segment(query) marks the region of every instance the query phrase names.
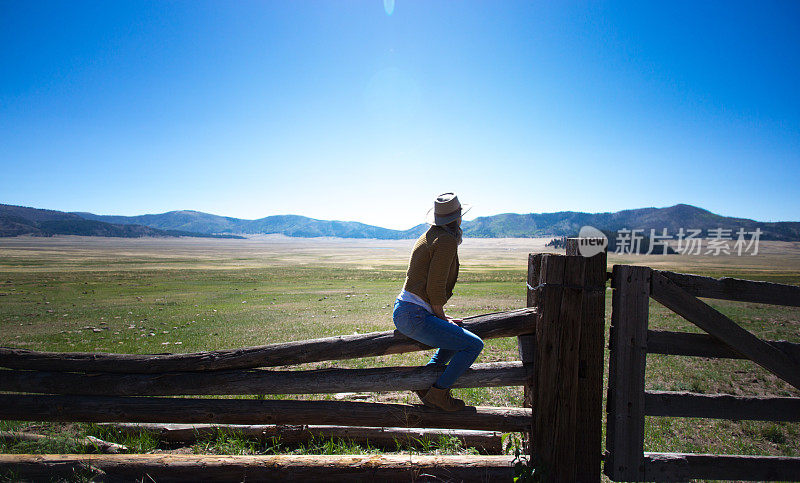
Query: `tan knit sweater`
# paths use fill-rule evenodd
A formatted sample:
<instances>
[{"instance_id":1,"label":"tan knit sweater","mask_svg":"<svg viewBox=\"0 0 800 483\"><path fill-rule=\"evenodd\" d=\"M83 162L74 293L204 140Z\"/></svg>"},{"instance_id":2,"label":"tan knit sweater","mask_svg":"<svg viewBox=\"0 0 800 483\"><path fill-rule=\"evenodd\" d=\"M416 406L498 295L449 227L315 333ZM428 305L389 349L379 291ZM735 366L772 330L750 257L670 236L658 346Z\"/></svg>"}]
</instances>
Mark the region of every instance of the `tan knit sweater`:
<instances>
[{"instance_id":1,"label":"tan knit sweater","mask_svg":"<svg viewBox=\"0 0 800 483\"><path fill-rule=\"evenodd\" d=\"M444 305L452 295L459 271L459 262L457 254L458 243L455 238L441 227L432 225L427 231L419 237L413 248L405 281L404 289L420 297L431 305Z\"/></svg>"}]
</instances>

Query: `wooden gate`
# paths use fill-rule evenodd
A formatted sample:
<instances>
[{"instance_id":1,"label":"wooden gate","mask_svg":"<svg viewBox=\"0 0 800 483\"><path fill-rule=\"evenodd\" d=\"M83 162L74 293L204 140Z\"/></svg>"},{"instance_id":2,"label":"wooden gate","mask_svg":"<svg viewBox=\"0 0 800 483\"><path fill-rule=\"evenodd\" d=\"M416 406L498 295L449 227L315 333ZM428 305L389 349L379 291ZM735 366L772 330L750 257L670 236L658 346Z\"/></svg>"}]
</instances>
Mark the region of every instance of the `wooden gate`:
<instances>
[{"instance_id":1,"label":"wooden gate","mask_svg":"<svg viewBox=\"0 0 800 483\"><path fill-rule=\"evenodd\" d=\"M780 284L726 278L720 279L655 270L648 267L614 265L612 279L612 316L607 407L607 450L604 471L612 480L643 481L670 481L697 478L751 480L800 480L800 457L784 457L644 452L644 416L694 417L740 420L800 421L800 397L746 397L645 390L645 366L647 353L718 358L741 358L751 360L800 390L800 343L761 340L697 297L793 306L800 306L800 287ZM647 330L650 297L708 333L698 334Z\"/></svg>"}]
</instances>

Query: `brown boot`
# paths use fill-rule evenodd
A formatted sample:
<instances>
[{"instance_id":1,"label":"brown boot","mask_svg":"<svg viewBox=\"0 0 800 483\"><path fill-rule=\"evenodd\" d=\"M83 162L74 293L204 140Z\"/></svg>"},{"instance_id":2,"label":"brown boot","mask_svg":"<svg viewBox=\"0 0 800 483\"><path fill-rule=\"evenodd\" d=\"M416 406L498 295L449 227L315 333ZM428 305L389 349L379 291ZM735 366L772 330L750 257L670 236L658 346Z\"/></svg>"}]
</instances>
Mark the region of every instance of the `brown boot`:
<instances>
[{"instance_id":1,"label":"brown boot","mask_svg":"<svg viewBox=\"0 0 800 483\"><path fill-rule=\"evenodd\" d=\"M424 390L415 390L413 391L423 403L424 405L424 398L428 391L427 389L422 389Z\"/></svg>"},{"instance_id":2,"label":"brown boot","mask_svg":"<svg viewBox=\"0 0 800 483\"><path fill-rule=\"evenodd\" d=\"M431 385L423 399L423 403L427 406L447 411L457 411L465 407L465 404L462 400L451 397L449 389L441 389Z\"/></svg>"}]
</instances>

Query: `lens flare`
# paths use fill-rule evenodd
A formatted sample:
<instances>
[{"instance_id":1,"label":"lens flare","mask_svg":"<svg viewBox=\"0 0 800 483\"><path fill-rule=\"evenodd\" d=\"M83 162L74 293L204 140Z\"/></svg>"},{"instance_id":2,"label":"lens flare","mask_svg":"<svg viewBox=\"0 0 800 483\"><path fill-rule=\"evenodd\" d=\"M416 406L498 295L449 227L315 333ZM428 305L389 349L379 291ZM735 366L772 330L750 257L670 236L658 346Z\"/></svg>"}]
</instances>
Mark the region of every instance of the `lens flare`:
<instances>
[{"instance_id":1,"label":"lens flare","mask_svg":"<svg viewBox=\"0 0 800 483\"><path fill-rule=\"evenodd\" d=\"M384 9L387 15L391 16L394 10L395 6L395 0L383 0L383 3Z\"/></svg>"}]
</instances>

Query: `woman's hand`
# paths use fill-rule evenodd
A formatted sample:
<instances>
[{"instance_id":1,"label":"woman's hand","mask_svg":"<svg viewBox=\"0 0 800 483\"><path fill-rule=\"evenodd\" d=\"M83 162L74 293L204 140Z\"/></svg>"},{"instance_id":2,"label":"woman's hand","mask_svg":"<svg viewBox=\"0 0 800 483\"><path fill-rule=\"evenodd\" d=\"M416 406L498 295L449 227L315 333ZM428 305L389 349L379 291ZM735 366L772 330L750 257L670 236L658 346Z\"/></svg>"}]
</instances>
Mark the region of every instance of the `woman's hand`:
<instances>
[{"instance_id":1,"label":"woman's hand","mask_svg":"<svg viewBox=\"0 0 800 483\"><path fill-rule=\"evenodd\" d=\"M463 322L463 319L461 318L455 318L447 317L447 319L449 322L455 324L453 325L461 326Z\"/></svg>"},{"instance_id":2,"label":"woman's hand","mask_svg":"<svg viewBox=\"0 0 800 483\"><path fill-rule=\"evenodd\" d=\"M441 319L460 326L464 319L454 318L445 315L443 305L432 305L433 313Z\"/></svg>"}]
</instances>

